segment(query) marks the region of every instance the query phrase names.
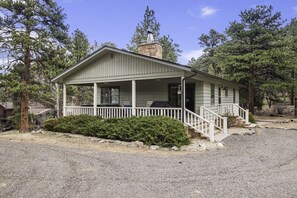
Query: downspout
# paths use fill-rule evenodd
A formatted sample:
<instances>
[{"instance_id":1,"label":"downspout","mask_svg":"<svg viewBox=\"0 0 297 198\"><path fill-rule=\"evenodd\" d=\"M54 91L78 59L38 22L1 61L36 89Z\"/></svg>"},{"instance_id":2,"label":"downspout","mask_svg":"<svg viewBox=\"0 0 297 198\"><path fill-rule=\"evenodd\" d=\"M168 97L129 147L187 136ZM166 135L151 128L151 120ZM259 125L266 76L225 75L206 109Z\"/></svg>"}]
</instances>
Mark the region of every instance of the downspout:
<instances>
[{"instance_id":1,"label":"downspout","mask_svg":"<svg viewBox=\"0 0 297 198\"><path fill-rule=\"evenodd\" d=\"M195 69L191 68L191 71L193 74L189 76L187 76L183 78L182 77L181 88L181 103L182 117L182 121L184 124L185 118L185 114L184 116L185 108L185 84L186 80L187 80L197 75L197 71Z\"/></svg>"}]
</instances>

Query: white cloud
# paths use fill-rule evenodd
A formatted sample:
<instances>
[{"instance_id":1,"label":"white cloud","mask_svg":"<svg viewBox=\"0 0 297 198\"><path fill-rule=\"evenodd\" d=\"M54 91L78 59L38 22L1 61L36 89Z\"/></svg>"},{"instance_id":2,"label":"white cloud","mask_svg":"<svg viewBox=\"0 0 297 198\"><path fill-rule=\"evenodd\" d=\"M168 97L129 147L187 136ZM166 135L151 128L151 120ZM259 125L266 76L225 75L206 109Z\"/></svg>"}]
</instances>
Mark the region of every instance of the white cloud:
<instances>
[{"instance_id":1,"label":"white cloud","mask_svg":"<svg viewBox=\"0 0 297 198\"><path fill-rule=\"evenodd\" d=\"M293 10L296 11L297 11L297 6L293 7Z\"/></svg>"},{"instance_id":2,"label":"white cloud","mask_svg":"<svg viewBox=\"0 0 297 198\"><path fill-rule=\"evenodd\" d=\"M187 64L190 59L191 61L191 58L195 58L196 59L202 55L203 53L203 49L198 49L200 50L194 50L186 51L182 53L180 62L183 64Z\"/></svg>"},{"instance_id":3,"label":"white cloud","mask_svg":"<svg viewBox=\"0 0 297 198\"><path fill-rule=\"evenodd\" d=\"M209 6L204 6L206 7L203 7L199 10L194 11L192 10L188 10L188 14L193 17L196 18L201 18L208 17L212 16L217 13L218 10L214 8Z\"/></svg>"},{"instance_id":4,"label":"white cloud","mask_svg":"<svg viewBox=\"0 0 297 198\"><path fill-rule=\"evenodd\" d=\"M201 16L204 17L206 17L214 15L218 10L208 6L201 8L200 13L201 11Z\"/></svg>"}]
</instances>

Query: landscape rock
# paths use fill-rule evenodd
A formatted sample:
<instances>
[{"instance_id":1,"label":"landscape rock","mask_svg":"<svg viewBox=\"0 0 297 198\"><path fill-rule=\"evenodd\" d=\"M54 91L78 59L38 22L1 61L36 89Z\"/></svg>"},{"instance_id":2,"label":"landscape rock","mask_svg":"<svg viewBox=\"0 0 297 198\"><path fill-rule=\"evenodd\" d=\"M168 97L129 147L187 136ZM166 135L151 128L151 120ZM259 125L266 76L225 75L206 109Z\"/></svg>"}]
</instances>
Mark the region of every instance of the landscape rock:
<instances>
[{"instance_id":1,"label":"landscape rock","mask_svg":"<svg viewBox=\"0 0 297 198\"><path fill-rule=\"evenodd\" d=\"M217 142L217 146L221 148L224 147L223 143L219 142L218 144Z\"/></svg>"},{"instance_id":2,"label":"landscape rock","mask_svg":"<svg viewBox=\"0 0 297 198\"><path fill-rule=\"evenodd\" d=\"M150 148L152 150L158 150L160 147L156 145L151 145Z\"/></svg>"},{"instance_id":3,"label":"landscape rock","mask_svg":"<svg viewBox=\"0 0 297 198\"><path fill-rule=\"evenodd\" d=\"M178 147L174 146L170 149L174 151L178 151L180 149Z\"/></svg>"},{"instance_id":4,"label":"landscape rock","mask_svg":"<svg viewBox=\"0 0 297 198\"><path fill-rule=\"evenodd\" d=\"M133 147L143 147L144 145L144 143L140 141L136 141L131 143L135 146Z\"/></svg>"}]
</instances>

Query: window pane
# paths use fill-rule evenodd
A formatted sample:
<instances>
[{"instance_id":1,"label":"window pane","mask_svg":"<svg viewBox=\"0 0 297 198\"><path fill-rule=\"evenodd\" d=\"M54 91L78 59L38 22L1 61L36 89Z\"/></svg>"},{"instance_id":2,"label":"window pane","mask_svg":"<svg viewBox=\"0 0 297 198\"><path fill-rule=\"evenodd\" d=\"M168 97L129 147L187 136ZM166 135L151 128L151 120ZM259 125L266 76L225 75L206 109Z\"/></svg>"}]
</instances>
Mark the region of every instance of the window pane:
<instances>
[{"instance_id":1,"label":"window pane","mask_svg":"<svg viewBox=\"0 0 297 198\"><path fill-rule=\"evenodd\" d=\"M213 84L211 84L211 103L212 105L215 104L215 85Z\"/></svg>"},{"instance_id":2,"label":"window pane","mask_svg":"<svg viewBox=\"0 0 297 198\"><path fill-rule=\"evenodd\" d=\"M119 88L109 87L103 87L105 88L101 88L101 103L104 104L119 104Z\"/></svg>"},{"instance_id":3,"label":"window pane","mask_svg":"<svg viewBox=\"0 0 297 198\"><path fill-rule=\"evenodd\" d=\"M101 88L101 102L104 104L109 104L110 102L110 89L108 88Z\"/></svg>"}]
</instances>

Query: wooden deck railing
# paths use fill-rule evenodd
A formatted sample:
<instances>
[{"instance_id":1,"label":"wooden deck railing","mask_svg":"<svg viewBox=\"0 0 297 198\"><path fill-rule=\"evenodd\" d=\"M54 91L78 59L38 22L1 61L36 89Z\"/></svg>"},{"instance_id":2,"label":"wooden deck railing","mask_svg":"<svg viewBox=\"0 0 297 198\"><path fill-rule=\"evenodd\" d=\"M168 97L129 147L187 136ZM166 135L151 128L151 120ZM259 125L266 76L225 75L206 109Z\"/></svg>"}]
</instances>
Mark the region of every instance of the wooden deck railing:
<instances>
[{"instance_id":1,"label":"wooden deck railing","mask_svg":"<svg viewBox=\"0 0 297 198\"><path fill-rule=\"evenodd\" d=\"M227 117L224 117L207 108L203 106L201 106L200 109L200 116L201 116L207 120L215 122L214 123L215 127L221 130L225 133L227 133Z\"/></svg>"},{"instance_id":2,"label":"wooden deck railing","mask_svg":"<svg viewBox=\"0 0 297 198\"><path fill-rule=\"evenodd\" d=\"M218 114L223 115L237 116L240 117L245 120L246 123L249 123L249 111L248 109L244 109L237 104L221 104L219 105L218 106Z\"/></svg>"},{"instance_id":3,"label":"wooden deck railing","mask_svg":"<svg viewBox=\"0 0 297 198\"><path fill-rule=\"evenodd\" d=\"M146 107L136 107L136 116L156 116L158 115L165 116L169 117L173 119L181 120L181 116L182 116L181 112L181 108L164 108Z\"/></svg>"},{"instance_id":4,"label":"wooden deck railing","mask_svg":"<svg viewBox=\"0 0 297 198\"><path fill-rule=\"evenodd\" d=\"M214 141L214 122L212 121L207 120L195 113L187 109L185 109L184 118L184 123L189 126L201 133L210 139L210 141Z\"/></svg>"},{"instance_id":5,"label":"wooden deck railing","mask_svg":"<svg viewBox=\"0 0 297 198\"><path fill-rule=\"evenodd\" d=\"M127 117L131 117L132 115L132 107L86 107L70 106L66 106L65 109L65 114L66 116L71 115L78 115L83 114L100 116L103 118L114 118ZM167 116L174 119L181 120L182 115L181 110L181 108L165 108L159 107L161 108L141 107L136 107L135 110L135 116ZM94 112L94 108L95 110L95 115Z\"/></svg>"}]
</instances>

